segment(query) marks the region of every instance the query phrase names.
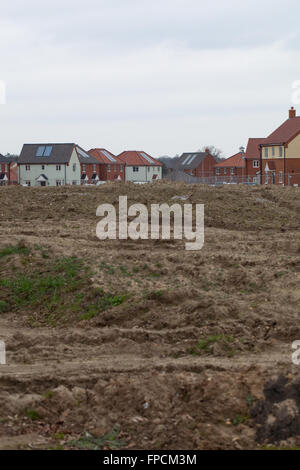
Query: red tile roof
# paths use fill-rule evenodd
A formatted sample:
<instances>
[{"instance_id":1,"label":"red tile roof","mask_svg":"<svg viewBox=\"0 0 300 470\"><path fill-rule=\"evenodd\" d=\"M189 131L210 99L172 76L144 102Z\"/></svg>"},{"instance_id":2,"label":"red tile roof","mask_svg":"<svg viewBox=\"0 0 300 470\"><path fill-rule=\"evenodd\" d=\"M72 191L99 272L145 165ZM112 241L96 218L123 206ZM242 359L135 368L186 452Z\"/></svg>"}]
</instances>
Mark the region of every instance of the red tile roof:
<instances>
[{"instance_id":1,"label":"red tile roof","mask_svg":"<svg viewBox=\"0 0 300 470\"><path fill-rule=\"evenodd\" d=\"M260 157L260 152L259 145L264 143L266 139L264 138L249 138L245 154L245 158L250 159L259 159Z\"/></svg>"},{"instance_id":2,"label":"red tile roof","mask_svg":"<svg viewBox=\"0 0 300 470\"><path fill-rule=\"evenodd\" d=\"M245 154L240 152L216 164L215 167L239 167L241 168L245 167L245 163L244 158L243 158Z\"/></svg>"},{"instance_id":3,"label":"red tile roof","mask_svg":"<svg viewBox=\"0 0 300 470\"><path fill-rule=\"evenodd\" d=\"M124 163L125 163L130 166L151 166L153 165L158 166L162 166L162 163L143 151L125 151L118 155L118 158ZM146 155L153 163L153 164L149 161L142 155Z\"/></svg>"},{"instance_id":4,"label":"red tile roof","mask_svg":"<svg viewBox=\"0 0 300 470\"><path fill-rule=\"evenodd\" d=\"M272 133L265 140L264 144L280 144L287 143L298 134L300 133L300 116L296 116L298 117L289 118L282 124Z\"/></svg>"},{"instance_id":5,"label":"red tile roof","mask_svg":"<svg viewBox=\"0 0 300 470\"><path fill-rule=\"evenodd\" d=\"M287 143L300 133L300 116L296 116L296 111L293 107L289 111L289 118L285 121L274 131L266 138L249 138L245 155L245 159L256 159L260 158L260 152L259 145L277 144L283 144Z\"/></svg>"},{"instance_id":6,"label":"red tile roof","mask_svg":"<svg viewBox=\"0 0 300 470\"><path fill-rule=\"evenodd\" d=\"M101 163L108 164L120 164L122 165L123 163L119 158L107 150L105 149L99 148L95 148L97 149L91 149L87 152L95 158ZM111 158L111 159L107 156L108 154Z\"/></svg>"}]
</instances>

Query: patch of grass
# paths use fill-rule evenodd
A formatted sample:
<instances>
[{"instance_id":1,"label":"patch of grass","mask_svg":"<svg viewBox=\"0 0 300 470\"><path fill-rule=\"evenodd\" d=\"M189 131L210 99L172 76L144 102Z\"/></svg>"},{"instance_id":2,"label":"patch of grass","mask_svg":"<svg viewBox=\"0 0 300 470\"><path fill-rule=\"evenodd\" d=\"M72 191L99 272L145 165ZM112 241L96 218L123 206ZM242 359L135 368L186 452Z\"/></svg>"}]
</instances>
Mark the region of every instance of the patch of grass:
<instances>
[{"instance_id":1,"label":"patch of grass","mask_svg":"<svg viewBox=\"0 0 300 470\"><path fill-rule=\"evenodd\" d=\"M105 271L106 274L110 275L114 275L115 273L115 268L113 266L109 265L105 262L101 262L99 265L100 269Z\"/></svg>"},{"instance_id":2,"label":"patch of grass","mask_svg":"<svg viewBox=\"0 0 300 470\"><path fill-rule=\"evenodd\" d=\"M81 449L92 450L100 450L104 448L114 449L118 449L124 446L126 444L122 440L118 439L119 432L118 428L114 428L110 433L108 433L102 437L94 437L89 433L85 431L85 436L80 438L77 440L69 441L66 445L69 447L73 447Z\"/></svg>"},{"instance_id":3,"label":"patch of grass","mask_svg":"<svg viewBox=\"0 0 300 470\"><path fill-rule=\"evenodd\" d=\"M8 288L11 294L13 304L18 307L29 305L34 307L47 305L48 310L53 310L53 307L58 306L61 300L61 294L69 292L74 292L79 286L81 280L79 274L83 267L83 262L76 258L63 258L54 262L48 273L42 273L36 270L31 275L19 275L12 279L4 278L0 280L0 286Z\"/></svg>"},{"instance_id":4,"label":"patch of grass","mask_svg":"<svg viewBox=\"0 0 300 470\"><path fill-rule=\"evenodd\" d=\"M108 308L118 306L122 304L126 300L130 297L128 294L117 295L113 295L104 293L104 291L100 290L98 298L96 303L89 305L87 312L80 317L80 320L88 320L92 318L101 312L108 309Z\"/></svg>"},{"instance_id":5,"label":"patch of grass","mask_svg":"<svg viewBox=\"0 0 300 470\"><path fill-rule=\"evenodd\" d=\"M9 310L9 306L6 301L0 300L0 313L5 312Z\"/></svg>"},{"instance_id":6,"label":"patch of grass","mask_svg":"<svg viewBox=\"0 0 300 470\"><path fill-rule=\"evenodd\" d=\"M55 434L52 436L53 439L58 440L63 440L65 437L64 433L60 432Z\"/></svg>"},{"instance_id":7,"label":"patch of grass","mask_svg":"<svg viewBox=\"0 0 300 470\"><path fill-rule=\"evenodd\" d=\"M250 393L248 396L247 394L246 400L249 407L250 409L253 405L253 404L256 400L255 396L254 398Z\"/></svg>"},{"instance_id":8,"label":"patch of grass","mask_svg":"<svg viewBox=\"0 0 300 470\"><path fill-rule=\"evenodd\" d=\"M25 269L23 273L13 271L4 278L0 278L0 312L5 310L18 311L31 311L29 320L32 326L38 322L46 323L53 327L59 322L65 323L71 319L87 320L108 309L122 304L128 299L129 294L120 292L106 292L91 285L90 279L93 273L89 266L81 259L74 257L61 257L63 258L46 259L44 263L39 262L38 269L34 267L34 258L30 263L30 269Z\"/></svg>"},{"instance_id":9,"label":"patch of grass","mask_svg":"<svg viewBox=\"0 0 300 470\"><path fill-rule=\"evenodd\" d=\"M223 349L224 348L228 354L232 355L234 352L233 346L234 338L231 336L227 335L211 335L200 341L194 346L190 349L191 354L197 355L201 354L201 352L211 353L213 351L213 347L215 343L220 343Z\"/></svg>"},{"instance_id":10,"label":"patch of grass","mask_svg":"<svg viewBox=\"0 0 300 470\"><path fill-rule=\"evenodd\" d=\"M45 248L37 244L34 244L34 249L40 251L43 259L48 259L49 257L49 255L45 249Z\"/></svg>"},{"instance_id":11,"label":"patch of grass","mask_svg":"<svg viewBox=\"0 0 300 470\"><path fill-rule=\"evenodd\" d=\"M152 272L148 274L148 277L151 278L158 278L160 277L160 273L154 272Z\"/></svg>"},{"instance_id":12,"label":"patch of grass","mask_svg":"<svg viewBox=\"0 0 300 470\"><path fill-rule=\"evenodd\" d=\"M125 266L119 266L119 268L122 274L125 276L131 277L132 275Z\"/></svg>"},{"instance_id":13,"label":"patch of grass","mask_svg":"<svg viewBox=\"0 0 300 470\"><path fill-rule=\"evenodd\" d=\"M48 391L43 395L44 399L48 399L47 400L52 398L54 396L54 392L51 390Z\"/></svg>"},{"instance_id":14,"label":"patch of grass","mask_svg":"<svg viewBox=\"0 0 300 470\"><path fill-rule=\"evenodd\" d=\"M33 409L29 409L25 410L25 413L27 417L33 421L36 421L41 419L41 418L37 411Z\"/></svg>"},{"instance_id":15,"label":"patch of grass","mask_svg":"<svg viewBox=\"0 0 300 470\"><path fill-rule=\"evenodd\" d=\"M30 253L30 249L20 242L16 246L10 245L0 250L0 258L11 255L18 254L27 255Z\"/></svg>"},{"instance_id":16,"label":"patch of grass","mask_svg":"<svg viewBox=\"0 0 300 470\"><path fill-rule=\"evenodd\" d=\"M238 415L233 418L232 423L234 425L242 424L246 422L250 419L250 416L249 416Z\"/></svg>"}]
</instances>

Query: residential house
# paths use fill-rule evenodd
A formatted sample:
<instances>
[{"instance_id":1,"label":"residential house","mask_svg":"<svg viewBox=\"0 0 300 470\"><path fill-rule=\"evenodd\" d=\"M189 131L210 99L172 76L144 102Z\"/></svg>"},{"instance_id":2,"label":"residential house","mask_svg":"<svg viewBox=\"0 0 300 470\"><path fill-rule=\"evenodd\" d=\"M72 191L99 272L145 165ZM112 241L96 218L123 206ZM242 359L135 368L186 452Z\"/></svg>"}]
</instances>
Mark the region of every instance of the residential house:
<instances>
[{"instance_id":1,"label":"residential house","mask_svg":"<svg viewBox=\"0 0 300 470\"><path fill-rule=\"evenodd\" d=\"M99 163L94 159L78 145L73 143L49 143L47 144L24 144L18 162L18 179L20 184L28 186L50 186L75 185L79 184L86 178L82 178L82 169L85 161L87 166Z\"/></svg>"},{"instance_id":2,"label":"residential house","mask_svg":"<svg viewBox=\"0 0 300 470\"><path fill-rule=\"evenodd\" d=\"M143 151L123 151L118 157L119 160L122 161L125 166L125 177L126 181L130 181L138 183L152 182L162 178L162 163Z\"/></svg>"},{"instance_id":3,"label":"residential house","mask_svg":"<svg viewBox=\"0 0 300 470\"><path fill-rule=\"evenodd\" d=\"M17 184L18 180L17 163L18 156L12 156L10 155L4 156L0 154L0 185L4 185Z\"/></svg>"},{"instance_id":4,"label":"residential house","mask_svg":"<svg viewBox=\"0 0 300 470\"><path fill-rule=\"evenodd\" d=\"M249 138L245 154L245 164L246 166L245 171L246 175L246 179L248 183L260 184L261 165L260 158L260 145L263 144L266 139L264 138Z\"/></svg>"},{"instance_id":5,"label":"residential house","mask_svg":"<svg viewBox=\"0 0 300 470\"><path fill-rule=\"evenodd\" d=\"M285 121L260 144L260 162L262 170L261 183L268 184L300 186L300 116L296 116L296 110L292 107L289 111L289 118Z\"/></svg>"},{"instance_id":6,"label":"residential house","mask_svg":"<svg viewBox=\"0 0 300 470\"><path fill-rule=\"evenodd\" d=\"M98 148L92 149L87 152L98 161L99 165L99 172L100 170L99 176L101 181L125 181L125 164L118 157L114 155L106 149Z\"/></svg>"},{"instance_id":7,"label":"residential house","mask_svg":"<svg viewBox=\"0 0 300 470\"><path fill-rule=\"evenodd\" d=\"M225 183L238 184L246 182L245 167L245 156L244 149L245 148L241 147L239 152L224 160L214 165L215 177L215 183Z\"/></svg>"},{"instance_id":8,"label":"residential house","mask_svg":"<svg viewBox=\"0 0 300 470\"><path fill-rule=\"evenodd\" d=\"M214 176L214 168L216 164L216 159L210 153L209 149L207 147L204 152L189 152L183 153L176 164L175 171L182 171L190 175L195 177L202 178L202 182L210 183Z\"/></svg>"},{"instance_id":9,"label":"residential house","mask_svg":"<svg viewBox=\"0 0 300 470\"><path fill-rule=\"evenodd\" d=\"M81 178L81 184L97 184L100 180L100 168L99 161L87 152L78 146L76 146L76 150L80 164Z\"/></svg>"}]
</instances>

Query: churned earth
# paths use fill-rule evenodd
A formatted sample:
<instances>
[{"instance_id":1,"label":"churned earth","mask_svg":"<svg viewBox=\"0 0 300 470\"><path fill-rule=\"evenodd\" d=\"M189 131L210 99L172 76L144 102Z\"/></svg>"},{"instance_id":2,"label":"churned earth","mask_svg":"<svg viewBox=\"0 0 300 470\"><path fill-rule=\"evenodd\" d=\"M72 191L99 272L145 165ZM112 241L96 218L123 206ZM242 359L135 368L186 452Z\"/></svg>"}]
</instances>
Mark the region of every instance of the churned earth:
<instances>
[{"instance_id":1,"label":"churned earth","mask_svg":"<svg viewBox=\"0 0 300 470\"><path fill-rule=\"evenodd\" d=\"M5 341L7 365L0 365L0 449L90 449L231 449L300 448L300 367L292 363L292 342L300 339L300 190L296 188L226 186L221 188L166 182L157 182L147 185L113 183L95 187L38 188L0 187L0 341ZM185 251L184 240L99 240L96 236L96 208L103 203L113 203L118 210L119 195L128 195L128 204L175 203L201 203L205 205L205 245L201 251Z\"/></svg>"}]
</instances>

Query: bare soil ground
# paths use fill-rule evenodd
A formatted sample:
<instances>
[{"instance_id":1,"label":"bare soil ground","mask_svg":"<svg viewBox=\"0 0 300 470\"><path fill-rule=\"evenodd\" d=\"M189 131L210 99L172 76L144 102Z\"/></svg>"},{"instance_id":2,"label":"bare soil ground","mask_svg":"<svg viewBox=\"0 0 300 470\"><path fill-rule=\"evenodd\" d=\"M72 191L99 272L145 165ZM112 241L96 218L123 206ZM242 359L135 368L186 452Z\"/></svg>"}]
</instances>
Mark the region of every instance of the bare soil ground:
<instances>
[{"instance_id":1,"label":"bare soil ground","mask_svg":"<svg viewBox=\"0 0 300 470\"><path fill-rule=\"evenodd\" d=\"M291 343L300 338L299 312L300 308L300 192L297 188L233 187L218 188L161 182L150 185L108 184L100 187L40 188L0 187L0 339L6 343L7 365L0 366L0 449L111 448L160 449L209 449L300 448L300 366L293 365ZM96 236L96 207L105 201L118 206L119 195L128 195L128 203L174 203L173 196L188 196L187 203L205 203L206 234L205 247L199 252L185 252L183 241L163 241L99 240Z\"/></svg>"}]
</instances>

